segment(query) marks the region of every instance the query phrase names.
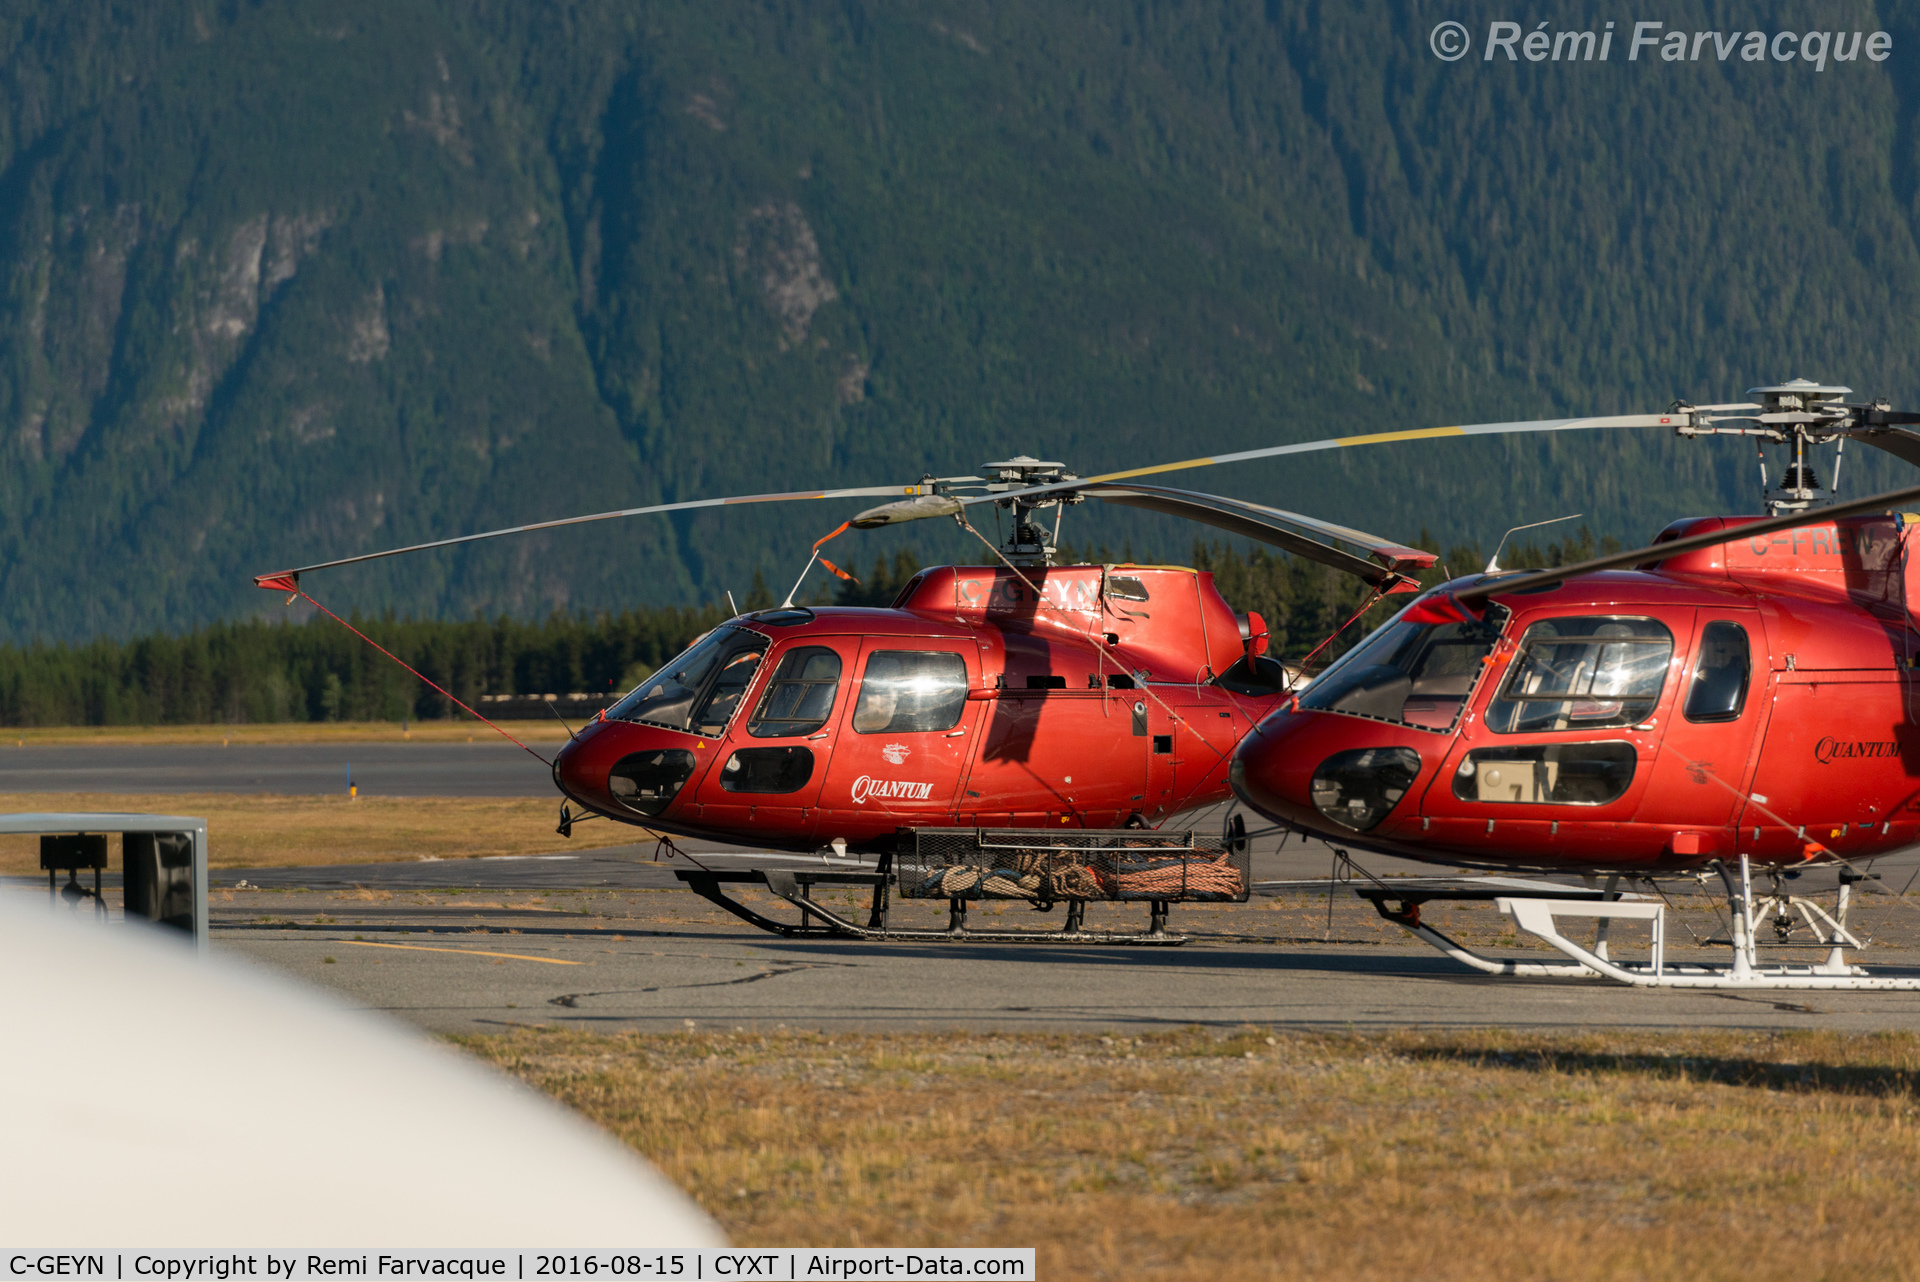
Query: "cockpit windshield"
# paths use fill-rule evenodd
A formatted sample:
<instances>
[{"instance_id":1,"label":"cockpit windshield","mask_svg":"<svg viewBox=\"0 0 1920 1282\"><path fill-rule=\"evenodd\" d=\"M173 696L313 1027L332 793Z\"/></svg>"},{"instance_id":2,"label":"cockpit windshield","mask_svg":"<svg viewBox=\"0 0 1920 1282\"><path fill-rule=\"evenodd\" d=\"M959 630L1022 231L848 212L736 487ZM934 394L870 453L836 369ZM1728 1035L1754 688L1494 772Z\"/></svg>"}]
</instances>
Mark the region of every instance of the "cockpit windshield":
<instances>
[{"instance_id":1,"label":"cockpit windshield","mask_svg":"<svg viewBox=\"0 0 1920 1282\"><path fill-rule=\"evenodd\" d=\"M1490 604L1484 621L1430 624L1407 622L1404 611L1375 631L1324 672L1300 697L1300 708L1362 715L1436 731L1450 731L1464 708L1509 615L1503 607Z\"/></svg>"},{"instance_id":2,"label":"cockpit windshield","mask_svg":"<svg viewBox=\"0 0 1920 1282\"><path fill-rule=\"evenodd\" d=\"M647 723L713 737L721 735L750 685L770 642L767 637L744 629L723 627L706 635L647 679L605 714L608 719Z\"/></svg>"}]
</instances>

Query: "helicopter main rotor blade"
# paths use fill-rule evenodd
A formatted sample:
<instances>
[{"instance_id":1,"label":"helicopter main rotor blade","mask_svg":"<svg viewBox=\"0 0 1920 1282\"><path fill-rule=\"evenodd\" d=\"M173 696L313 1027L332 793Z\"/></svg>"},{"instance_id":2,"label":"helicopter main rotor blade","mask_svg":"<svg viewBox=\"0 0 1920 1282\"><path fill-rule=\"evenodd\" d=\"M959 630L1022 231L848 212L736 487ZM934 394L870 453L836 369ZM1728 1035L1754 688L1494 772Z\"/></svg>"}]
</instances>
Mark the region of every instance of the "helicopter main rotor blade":
<instances>
[{"instance_id":1,"label":"helicopter main rotor blade","mask_svg":"<svg viewBox=\"0 0 1920 1282\"><path fill-rule=\"evenodd\" d=\"M551 520L353 556L256 576L255 585L274 590L291 590L296 577L309 572L410 553L460 545L510 535L635 516L744 504L897 495L924 494L925 486L885 486L787 492L697 500L647 506Z\"/></svg>"},{"instance_id":2,"label":"helicopter main rotor blade","mask_svg":"<svg viewBox=\"0 0 1920 1282\"><path fill-rule=\"evenodd\" d=\"M1552 587L1579 576L1667 558L1683 553L1762 535L1884 509L1920 499L1920 485L1842 503L1660 543L1557 568L1521 575L1499 576L1453 594L1455 600L1469 606L1494 597Z\"/></svg>"},{"instance_id":3,"label":"helicopter main rotor blade","mask_svg":"<svg viewBox=\"0 0 1920 1282\"><path fill-rule=\"evenodd\" d=\"M1855 439L1866 445L1882 450L1911 465L1920 466L1920 433L1904 429L1920 424L1920 413L1879 408L1875 405L1848 406L1860 426L1837 433L1840 439Z\"/></svg>"},{"instance_id":4,"label":"helicopter main rotor blade","mask_svg":"<svg viewBox=\"0 0 1920 1282\"><path fill-rule=\"evenodd\" d=\"M1420 440L1613 428L1637 428L1670 426L1690 416L1684 411L1655 415L1628 415L1459 425L1357 435L1255 449L1127 470L1022 489L962 498L962 504L992 503L1081 489L1091 485L1211 466L1363 446Z\"/></svg>"},{"instance_id":5,"label":"helicopter main rotor blade","mask_svg":"<svg viewBox=\"0 0 1920 1282\"><path fill-rule=\"evenodd\" d=\"M1415 581L1408 571L1426 568L1438 558L1434 553L1403 546L1357 530L1259 504L1202 493L1159 487L1131 485L1094 485L1081 492L1104 501L1188 519L1274 546L1360 578L1378 589ZM1381 563L1376 563L1303 535L1299 529L1358 546Z\"/></svg>"},{"instance_id":6,"label":"helicopter main rotor blade","mask_svg":"<svg viewBox=\"0 0 1920 1282\"><path fill-rule=\"evenodd\" d=\"M848 524L856 529L867 530L931 517L959 515L963 509L959 500L947 495L925 494L914 498L901 500L866 510L850 519Z\"/></svg>"},{"instance_id":7,"label":"helicopter main rotor blade","mask_svg":"<svg viewBox=\"0 0 1920 1282\"><path fill-rule=\"evenodd\" d=\"M1192 520L1289 551L1357 577L1378 588L1414 581L1402 568L1422 569L1436 561L1435 554L1403 546L1350 528L1258 504L1203 493L1152 486L1095 484L1075 483L1076 492L1109 502ZM867 509L848 521L853 528L865 530L933 517L958 515L964 511L962 499L949 495L924 495ZM1359 546L1380 563L1370 561L1301 534L1299 530Z\"/></svg>"},{"instance_id":8,"label":"helicopter main rotor blade","mask_svg":"<svg viewBox=\"0 0 1920 1282\"><path fill-rule=\"evenodd\" d=\"M1869 427L1864 429L1838 434L1838 440L1856 440L1863 444L1883 451L1911 465L1920 466L1920 433L1893 427ZM1913 416L1914 421L1920 421L1920 416Z\"/></svg>"}]
</instances>

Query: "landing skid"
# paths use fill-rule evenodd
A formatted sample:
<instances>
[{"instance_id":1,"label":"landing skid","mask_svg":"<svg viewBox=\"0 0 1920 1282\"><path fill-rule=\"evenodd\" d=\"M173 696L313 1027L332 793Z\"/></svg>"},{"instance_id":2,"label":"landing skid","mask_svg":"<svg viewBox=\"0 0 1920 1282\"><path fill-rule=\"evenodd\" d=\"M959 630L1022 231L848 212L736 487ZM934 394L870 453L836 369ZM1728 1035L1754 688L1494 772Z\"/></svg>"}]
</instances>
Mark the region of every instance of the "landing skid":
<instances>
[{"instance_id":1,"label":"landing skid","mask_svg":"<svg viewBox=\"0 0 1920 1282\"><path fill-rule=\"evenodd\" d=\"M1611 898L1611 889L1549 897L1502 895L1481 891L1399 892L1385 882L1356 888L1387 919L1457 961L1493 976L1608 979L1634 987L1748 990L1920 991L1920 975L1878 976L1845 960L1845 950L1865 947L1845 926L1852 886L1843 874L1836 913L1830 914L1812 899L1775 893L1755 901L1747 857L1741 855L1738 882L1722 868L1732 928L1731 949L1731 965L1670 964L1665 957L1665 902ZM1485 957L1420 920L1419 905L1429 898L1488 899L1519 928L1572 959L1569 963L1507 961ZM1755 933L1771 917L1787 922L1796 913L1828 952L1824 961L1810 965L1761 965ZM1613 920L1646 920L1652 929L1649 961L1628 962L1608 956L1607 929ZM1596 942L1589 948L1563 935L1556 920L1564 916L1596 920Z\"/></svg>"},{"instance_id":2,"label":"landing skid","mask_svg":"<svg viewBox=\"0 0 1920 1282\"><path fill-rule=\"evenodd\" d=\"M1066 914L1063 928L1051 931L971 929L967 924L967 900L958 898L950 900L950 920L947 930L902 929L889 926L891 875L884 870L866 873L766 869L723 872L679 869L675 874L695 893L760 929L789 938L835 938L893 942L986 943L1175 946L1188 942L1187 937L1167 932L1168 903L1152 900L1148 930L1139 934L1084 930L1084 901L1065 901ZM871 887L873 896L867 922L864 926L817 902L810 893L814 887ZM799 924L768 917L731 896L725 886L760 885L801 911Z\"/></svg>"}]
</instances>

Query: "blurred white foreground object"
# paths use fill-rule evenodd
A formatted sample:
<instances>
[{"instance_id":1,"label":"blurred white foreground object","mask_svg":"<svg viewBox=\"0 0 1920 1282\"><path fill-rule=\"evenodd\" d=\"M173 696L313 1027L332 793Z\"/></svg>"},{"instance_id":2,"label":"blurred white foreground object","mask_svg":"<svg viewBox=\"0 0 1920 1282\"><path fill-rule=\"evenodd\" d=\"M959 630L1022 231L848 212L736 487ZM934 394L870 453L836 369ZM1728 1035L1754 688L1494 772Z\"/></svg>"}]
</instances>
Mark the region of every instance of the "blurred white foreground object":
<instances>
[{"instance_id":1,"label":"blurred white foreground object","mask_svg":"<svg viewBox=\"0 0 1920 1282\"><path fill-rule=\"evenodd\" d=\"M723 1235L683 1192L617 1142L544 1097L376 1014L351 1010L306 987L216 959L196 958L190 943L138 925L106 930L86 921L63 921L33 897L0 893L0 1012L6 1048L0 1074L0 1242L149 1247L352 1247L722 1246Z\"/></svg>"}]
</instances>

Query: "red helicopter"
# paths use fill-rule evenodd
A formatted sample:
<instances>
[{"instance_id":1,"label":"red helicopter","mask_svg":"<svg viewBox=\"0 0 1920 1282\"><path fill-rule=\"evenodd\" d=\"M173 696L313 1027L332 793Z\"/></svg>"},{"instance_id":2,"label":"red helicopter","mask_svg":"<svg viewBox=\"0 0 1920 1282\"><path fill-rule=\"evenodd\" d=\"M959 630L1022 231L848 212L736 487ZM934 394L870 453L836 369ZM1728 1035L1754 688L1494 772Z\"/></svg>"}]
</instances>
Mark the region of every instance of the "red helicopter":
<instances>
[{"instance_id":1,"label":"red helicopter","mask_svg":"<svg viewBox=\"0 0 1920 1282\"><path fill-rule=\"evenodd\" d=\"M1164 943L1167 902L1247 897L1245 824L1218 837L1153 830L1173 815L1230 800L1226 776L1233 749L1299 680L1269 656L1264 621L1232 610L1206 573L1164 565L1055 565L1059 512L1089 498L1180 516L1281 547L1359 577L1378 595L1413 591L1435 555L1312 518L1222 497L1124 482L1128 476L1079 479L1060 465L1023 457L985 465L986 477L928 478L918 485L703 500L543 523L257 576L259 586L301 594L300 575L378 557L584 521L749 501L902 496L839 527L869 529L932 516L964 517L967 507L993 503L1012 512L1012 535L992 565L925 569L884 609L793 605L739 615L705 635L573 736L552 763L566 834L584 812L662 833L779 850L879 856L878 869L819 873L682 873L695 889L766 929L912 937L885 927L887 889L950 900L955 917L940 938L983 937L964 928L968 900L1001 897L1068 906L1066 935L1080 940L1087 899L1140 899L1154 906L1147 941ZM819 881L873 885L876 903L868 926L842 921L807 898L805 887ZM799 928L762 917L724 894L727 880L766 881L803 909ZM1054 532L1034 522L1044 507L1056 509Z\"/></svg>"},{"instance_id":2,"label":"red helicopter","mask_svg":"<svg viewBox=\"0 0 1920 1282\"><path fill-rule=\"evenodd\" d=\"M1920 979L1872 977L1845 962L1842 949L1862 946L1844 924L1850 888L1863 875L1847 866L1920 842L1920 565L1909 555L1917 518L1887 511L1920 497L1920 487L1822 508L1808 447L1857 440L1920 464L1920 415L1845 400L1851 389L1796 382L1752 389L1749 404L1674 407L1665 415L1464 428L1469 433L1666 424L1682 435L1749 434L1790 447L1783 485L1765 495L1774 517L1708 517L1674 522L1648 547L1547 571L1458 578L1417 598L1281 705L1235 752L1232 789L1259 814L1347 847L1462 867L1578 873L1630 879L1719 874L1731 907L1733 964L1723 969L1665 964L1662 904L1547 886L1372 882L1361 889L1389 917L1462 960L1494 973L1598 975L1641 986L1920 987ZM1419 920L1426 899L1494 897L1519 925L1572 957L1572 964L1502 963L1479 957ZM1554 925L1554 914L1652 922L1652 962L1630 966L1571 940ZM1804 923L1826 960L1810 966L1759 965L1757 932L1770 916L1782 944ZM1838 912L1782 890L1780 882L1813 865L1839 865ZM1774 883L1756 903L1753 871Z\"/></svg>"}]
</instances>

